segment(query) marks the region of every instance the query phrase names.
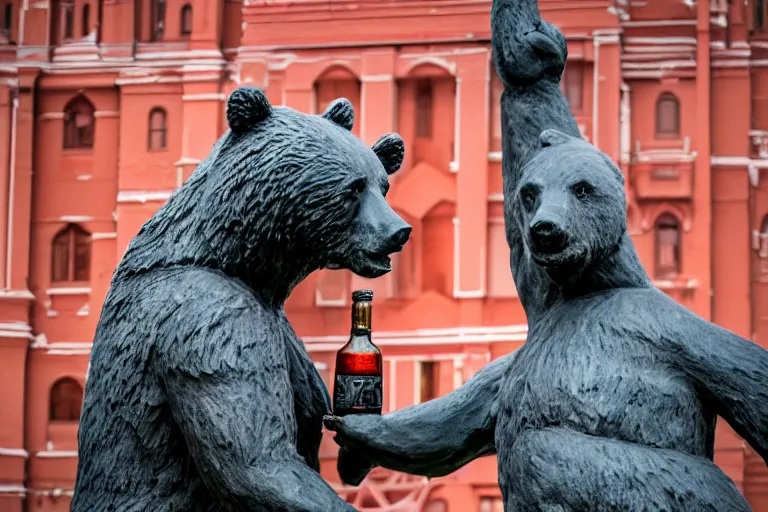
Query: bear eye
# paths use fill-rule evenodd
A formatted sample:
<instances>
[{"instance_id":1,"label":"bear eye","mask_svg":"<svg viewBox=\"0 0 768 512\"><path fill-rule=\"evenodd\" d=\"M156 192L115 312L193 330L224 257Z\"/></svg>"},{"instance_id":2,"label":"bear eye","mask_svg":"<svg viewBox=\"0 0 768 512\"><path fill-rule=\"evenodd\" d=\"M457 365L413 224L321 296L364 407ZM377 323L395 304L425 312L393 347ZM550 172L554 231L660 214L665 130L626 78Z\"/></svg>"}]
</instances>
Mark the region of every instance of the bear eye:
<instances>
[{"instance_id":1,"label":"bear eye","mask_svg":"<svg viewBox=\"0 0 768 512\"><path fill-rule=\"evenodd\" d=\"M526 186L521 189L520 194L524 207L529 211L533 209L536 201L536 189L530 186Z\"/></svg>"},{"instance_id":2,"label":"bear eye","mask_svg":"<svg viewBox=\"0 0 768 512\"><path fill-rule=\"evenodd\" d=\"M579 182L572 187L574 195L579 199L583 199L589 196L593 192L593 187L589 183L585 182Z\"/></svg>"},{"instance_id":3,"label":"bear eye","mask_svg":"<svg viewBox=\"0 0 768 512\"><path fill-rule=\"evenodd\" d=\"M350 191L353 196L360 196L365 191L366 185L366 181L363 179L358 179L353 182L350 187Z\"/></svg>"}]
</instances>

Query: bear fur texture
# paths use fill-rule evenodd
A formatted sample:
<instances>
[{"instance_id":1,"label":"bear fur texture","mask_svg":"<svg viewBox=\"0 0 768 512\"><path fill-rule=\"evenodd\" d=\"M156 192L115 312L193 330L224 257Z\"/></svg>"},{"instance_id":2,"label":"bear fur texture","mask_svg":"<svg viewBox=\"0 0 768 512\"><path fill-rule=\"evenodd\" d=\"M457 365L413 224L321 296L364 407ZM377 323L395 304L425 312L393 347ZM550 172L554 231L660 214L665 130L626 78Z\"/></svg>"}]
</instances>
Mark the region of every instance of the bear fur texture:
<instances>
[{"instance_id":1,"label":"bear fur texture","mask_svg":"<svg viewBox=\"0 0 768 512\"><path fill-rule=\"evenodd\" d=\"M139 231L115 272L95 335L79 433L79 460L72 512L268 511L353 511L319 475L319 452L323 416L331 410L327 388L285 316L283 305L291 290L310 273L324 267L347 268L364 277L378 277L391 269L388 255L401 249L412 229L387 205L388 175L400 168L404 153L402 139L394 134L385 135L370 149L350 133L355 116L350 102L340 98L320 117L270 105L262 91L245 87L235 90L228 101L227 116L230 130L216 143L207 159Z\"/></svg>"},{"instance_id":2,"label":"bear fur texture","mask_svg":"<svg viewBox=\"0 0 768 512\"><path fill-rule=\"evenodd\" d=\"M716 416L724 418L764 459L768 459L768 351L693 314L652 286L627 233L624 178L609 158L582 139L559 85L567 54L566 40L555 27L541 20L536 0L494 0L492 11L493 56L497 72L506 87L502 96L503 166L506 235L511 249L511 268L529 324L528 339L522 348L487 365L463 386L444 397L383 416L328 417L325 421L342 447L338 470L347 483L359 482L373 465L429 476L444 476L479 456L497 454L499 479L506 511L592 512L611 511L746 511L751 509L734 484L713 462Z\"/></svg>"}]
</instances>

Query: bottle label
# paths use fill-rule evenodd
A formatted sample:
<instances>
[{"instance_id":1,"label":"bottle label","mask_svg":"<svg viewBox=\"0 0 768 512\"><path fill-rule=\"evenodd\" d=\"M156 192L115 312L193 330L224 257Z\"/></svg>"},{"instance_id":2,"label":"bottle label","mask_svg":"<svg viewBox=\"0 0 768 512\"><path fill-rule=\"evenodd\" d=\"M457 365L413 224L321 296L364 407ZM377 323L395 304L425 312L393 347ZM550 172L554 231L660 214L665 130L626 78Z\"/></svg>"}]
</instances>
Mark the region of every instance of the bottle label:
<instances>
[{"instance_id":1,"label":"bottle label","mask_svg":"<svg viewBox=\"0 0 768 512\"><path fill-rule=\"evenodd\" d=\"M334 408L339 410L357 408L382 408L382 376L369 376L337 375L335 380L334 395Z\"/></svg>"}]
</instances>

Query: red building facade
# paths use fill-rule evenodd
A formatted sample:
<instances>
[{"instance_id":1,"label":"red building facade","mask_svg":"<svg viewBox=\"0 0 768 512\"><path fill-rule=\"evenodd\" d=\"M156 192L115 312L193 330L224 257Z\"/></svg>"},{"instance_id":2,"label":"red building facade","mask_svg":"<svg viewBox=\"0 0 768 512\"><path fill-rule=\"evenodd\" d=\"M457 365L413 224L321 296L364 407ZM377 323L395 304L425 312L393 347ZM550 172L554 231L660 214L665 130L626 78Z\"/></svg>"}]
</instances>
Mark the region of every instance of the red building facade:
<instances>
[{"instance_id":1,"label":"red building facade","mask_svg":"<svg viewBox=\"0 0 768 512\"><path fill-rule=\"evenodd\" d=\"M393 178L390 202L414 228L412 239L388 276L371 282L341 271L316 273L296 290L285 308L329 385L335 353L348 336L350 290L366 286L375 289L374 331L385 356L385 409L394 410L453 391L490 360L519 347L526 337L525 317L512 282L502 220L499 101L501 88L490 63L489 1L324 1L82 0L31 2L5 0L0 11L0 458L0 511L68 511L76 466L76 431L93 334L114 267L138 229L191 173L226 127L224 112L227 95L241 83L264 87L272 103L317 113L333 98L347 96L356 107L355 133L369 144L386 131L400 131L409 149L403 169ZM619 162L627 178L629 224L637 249L657 285L698 314L768 347L768 175L768 2L712 0L539 0L544 17L560 27L568 39L570 56L562 86L585 137ZM501 510L494 457L473 462L447 478L429 480L376 470L360 489L337 488L359 508L372 511L487 512ZM768 511L768 468L725 424L718 429L716 460L747 496L756 511ZM323 475L335 483L335 445L328 437L322 447Z\"/></svg>"}]
</instances>

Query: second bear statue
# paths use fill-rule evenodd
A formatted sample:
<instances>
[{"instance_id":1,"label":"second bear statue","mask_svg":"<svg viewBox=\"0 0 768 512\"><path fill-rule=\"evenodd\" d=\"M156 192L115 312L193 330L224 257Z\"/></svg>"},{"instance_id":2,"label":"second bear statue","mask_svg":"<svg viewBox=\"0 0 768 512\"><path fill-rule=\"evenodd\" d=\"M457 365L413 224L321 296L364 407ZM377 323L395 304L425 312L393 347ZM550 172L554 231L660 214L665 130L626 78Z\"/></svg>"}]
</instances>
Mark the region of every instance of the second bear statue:
<instances>
[{"instance_id":1,"label":"second bear statue","mask_svg":"<svg viewBox=\"0 0 768 512\"><path fill-rule=\"evenodd\" d=\"M497 454L499 481L506 511L589 512L626 511L737 512L751 509L734 484L713 462L716 418L721 415L764 459L768 459L768 351L693 314L653 286L637 256L627 230L624 176L609 158L583 139L559 86L566 59L566 41L557 28L542 20L535 0L493 0L492 27L494 63L505 88L501 101L506 236L511 250L511 269L529 324L528 339L520 349L487 365L463 386L444 397L389 414L325 418L340 445L339 471L346 483L357 484L374 465L427 476L444 476L480 456Z\"/></svg>"}]
</instances>

